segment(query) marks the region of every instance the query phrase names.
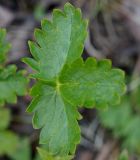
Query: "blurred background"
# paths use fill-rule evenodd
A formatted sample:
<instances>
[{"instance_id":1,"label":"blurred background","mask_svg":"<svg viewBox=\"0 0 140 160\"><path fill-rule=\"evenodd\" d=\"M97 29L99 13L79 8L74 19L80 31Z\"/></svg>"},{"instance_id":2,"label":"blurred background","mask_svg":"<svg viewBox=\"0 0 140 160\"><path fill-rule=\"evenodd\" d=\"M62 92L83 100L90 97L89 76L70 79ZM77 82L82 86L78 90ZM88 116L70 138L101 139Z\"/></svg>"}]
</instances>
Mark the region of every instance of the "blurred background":
<instances>
[{"instance_id":1,"label":"blurred background","mask_svg":"<svg viewBox=\"0 0 140 160\"><path fill-rule=\"evenodd\" d=\"M80 113L83 115L83 119L79 122L82 134L81 143L77 148L75 160L140 160L140 0L71 0L70 2L77 7L81 8L84 18L89 19L88 37L85 43L85 47L83 55L85 59L89 56L95 57L98 59L107 58L111 59L114 67L119 67L126 72L127 94L122 98L120 106L110 106L110 108L102 111L95 109L90 110L86 109L80 109ZM40 20L46 16L49 20L51 17L51 13L54 8L63 8L63 5L69 0L0 0L0 28L7 28L7 40L12 44L12 48L8 55L8 64L16 64L20 70L24 68L31 72L29 68L20 61L21 57L30 56L27 44L27 40L34 39L33 34L34 28L40 27ZM13 139L7 138L7 142L3 141L2 134L0 130L0 160L39 160L36 150L36 146L38 145L38 139L39 131L32 129L31 116L25 112L27 106L31 100L31 96L26 96L18 99L18 103L14 105L6 104L6 106L9 110L10 118L10 123L7 129L13 132L16 136L20 138L20 144L14 157L10 156L9 152L3 152L1 148L5 145L7 150L11 150L15 142ZM0 113L0 122L3 118Z\"/></svg>"}]
</instances>

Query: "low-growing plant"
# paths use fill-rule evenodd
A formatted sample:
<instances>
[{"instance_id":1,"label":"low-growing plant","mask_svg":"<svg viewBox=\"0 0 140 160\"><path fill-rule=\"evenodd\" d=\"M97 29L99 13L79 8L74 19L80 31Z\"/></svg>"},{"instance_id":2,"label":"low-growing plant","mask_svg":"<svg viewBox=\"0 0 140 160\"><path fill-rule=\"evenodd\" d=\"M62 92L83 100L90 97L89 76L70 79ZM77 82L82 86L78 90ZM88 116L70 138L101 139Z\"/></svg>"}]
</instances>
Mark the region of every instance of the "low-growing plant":
<instances>
[{"instance_id":1,"label":"low-growing plant","mask_svg":"<svg viewBox=\"0 0 140 160\"><path fill-rule=\"evenodd\" d=\"M131 155L131 153L135 153L140 154L140 128L138 127L140 123L140 112L137 112L137 109L139 109L140 104L138 99L140 90L139 89L135 89L131 94L127 95L125 95L120 105L113 107L109 107L109 109L105 111L99 111L99 115L102 125L106 127L107 128L112 130L113 134L116 138L121 139L122 144L122 148L126 148L129 152ZM134 100L134 96L135 94L135 98Z\"/></svg>"},{"instance_id":2,"label":"low-growing plant","mask_svg":"<svg viewBox=\"0 0 140 160\"><path fill-rule=\"evenodd\" d=\"M84 106L87 108L91 108L95 107L100 108L104 108L119 103L121 95L125 92L124 73L122 70L112 68L110 60L103 59L98 61L94 58L90 57L84 61L81 57L84 47L84 42L87 35L87 20L83 19L80 9L74 8L71 4L67 3L64 7L64 11L56 9L53 12L52 21L45 19L41 21L41 29L35 29L35 36L36 42L29 41L29 47L33 58L24 58L23 61L31 67L35 72L29 76L37 80L31 91L31 95L33 99L27 110L29 112L34 112L33 121L32 119L34 129L41 129L40 138L40 144L45 144L44 149L39 149L39 153L44 160L60 159L61 160L71 159L75 152L76 146L80 141L80 129L77 121L82 118L78 110L79 107Z\"/></svg>"},{"instance_id":3,"label":"low-growing plant","mask_svg":"<svg viewBox=\"0 0 140 160\"><path fill-rule=\"evenodd\" d=\"M14 160L30 160L30 152L26 151L29 149L29 143L27 139L25 138L20 138L18 135L11 131L6 128L8 128L10 124L11 118L10 110L5 106L5 102L9 103L13 103L12 104L17 102L17 96L22 96L26 94L27 92L27 88L28 80L25 76L24 78L25 71L21 70L17 71L16 72L17 68L15 65L7 65L6 62L7 58L7 54L9 50L11 45L6 41L6 30L4 29L0 29L0 120L1 118L0 125L0 156L2 155L6 155L10 157Z\"/></svg>"}]
</instances>

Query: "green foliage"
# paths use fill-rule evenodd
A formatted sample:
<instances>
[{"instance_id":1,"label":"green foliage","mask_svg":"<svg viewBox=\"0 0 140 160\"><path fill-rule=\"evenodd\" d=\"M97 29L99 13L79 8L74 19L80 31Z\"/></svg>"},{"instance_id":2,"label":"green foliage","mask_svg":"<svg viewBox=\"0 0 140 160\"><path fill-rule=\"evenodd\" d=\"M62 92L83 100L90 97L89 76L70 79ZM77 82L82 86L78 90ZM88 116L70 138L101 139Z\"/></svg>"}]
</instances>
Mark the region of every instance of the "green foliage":
<instances>
[{"instance_id":1,"label":"green foliage","mask_svg":"<svg viewBox=\"0 0 140 160\"><path fill-rule=\"evenodd\" d=\"M59 91L60 91L63 98L68 101L72 104L75 105L91 107L95 106L98 107L106 107L110 104L117 104L120 100L120 96L124 90L125 86L123 82L124 78L124 72L118 69L111 69L111 62L108 60L101 60L97 62L96 59L89 57L84 63L82 59L79 59L72 63L71 65L65 66L60 74L59 79L60 86Z\"/></svg>"},{"instance_id":2,"label":"green foliage","mask_svg":"<svg viewBox=\"0 0 140 160\"><path fill-rule=\"evenodd\" d=\"M2 131L0 131L0 144L1 142L0 149L0 155L7 155L11 158L13 159L11 160L29 160L31 159L29 141L28 139L21 139L14 133L10 131L6 130Z\"/></svg>"},{"instance_id":3,"label":"green foliage","mask_svg":"<svg viewBox=\"0 0 140 160\"><path fill-rule=\"evenodd\" d=\"M140 113L140 84L137 88L136 86L136 90L135 88L131 93L131 98L130 96L132 103L133 103L136 110ZM139 82L135 82L136 84L140 82L139 77L137 78L138 80L137 81ZM135 81L134 79L133 81Z\"/></svg>"},{"instance_id":4,"label":"green foliage","mask_svg":"<svg viewBox=\"0 0 140 160\"><path fill-rule=\"evenodd\" d=\"M16 72L17 69L15 65L11 65L5 66L5 62L7 57L7 53L9 50L9 46L11 45L7 43L5 39L6 39L6 31L4 29L0 29L0 62L2 66L0 68L0 90L1 88L0 97L0 105L3 106L5 102L12 103L16 103L17 99L16 95L22 96L26 94L26 87L28 82L27 78L24 77L25 71L20 71Z\"/></svg>"},{"instance_id":5,"label":"green foliage","mask_svg":"<svg viewBox=\"0 0 140 160\"><path fill-rule=\"evenodd\" d=\"M11 118L10 113L10 111L8 109L4 108L0 108L0 120L1 118L0 125L0 131L6 129L8 126Z\"/></svg>"},{"instance_id":6,"label":"green foliage","mask_svg":"<svg viewBox=\"0 0 140 160\"><path fill-rule=\"evenodd\" d=\"M13 154L17 148L18 146L18 138L13 132L9 131L5 131L7 130L3 131L0 131L0 144L1 142L0 149L0 155L5 155L3 154L9 155Z\"/></svg>"},{"instance_id":7,"label":"green foliage","mask_svg":"<svg viewBox=\"0 0 140 160\"><path fill-rule=\"evenodd\" d=\"M19 137L13 132L6 129L8 128L11 118L10 111L8 108L4 107L5 102L10 103L16 103L17 101L17 96L22 96L26 94L27 92L27 87L28 79L24 77L25 73L25 71L23 70L17 71L17 69L15 65L9 65L7 67L5 63L7 58L7 53L9 50L10 46L11 45L6 42L6 33L5 29L0 29L0 107L0 120L1 118L0 125L0 155L6 155L10 156L14 160L30 160L29 153L30 152L26 153L29 148L27 144L29 142L20 140Z\"/></svg>"},{"instance_id":8,"label":"green foliage","mask_svg":"<svg viewBox=\"0 0 140 160\"><path fill-rule=\"evenodd\" d=\"M89 58L84 62L81 57L87 32L87 21L82 19L81 11L68 3L64 7L64 11L58 10L53 10L53 17L52 22L44 19L41 24L41 29L35 29L35 36L37 43L29 42L30 50L33 58L24 58L23 61L29 65L35 72L31 77L36 78L37 82L31 91L31 95L34 97L27 110L29 112L34 112L33 123L34 128L42 128L40 135L40 144L46 144L47 152L52 155L62 156L66 156L69 154L74 154L77 145L80 141L80 131L77 120L81 118L80 114L78 113L77 106L82 106L84 105L90 108L95 106L100 107L106 107L111 104L119 103L120 97L125 91L124 78L124 74L120 69L111 69L111 62L108 60L102 60L98 62L93 58Z\"/></svg>"},{"instance_id":9,"label":"green foliage","mask_svg":"<svg viewBox=\"0 0 140 160\"><path fill-rule=\"evenodd\" d=\"M17 102L17 98L16 95L22 96L26 94L26 88L28 81L24 76L23 76L25 72L24 71L20 71L16 72L17 69L15 65L10 65L6 68L0 69L0 86L1 90L0 95L0 105L2 105L6 102L11 103L15 103Z\"/></svg>"},{"instance_id":10,"label":"green foliage","mask_svg":"<svg viewBox=\"0 0 140 160\"><path fill-rule=\"evenodd\" d=\"M31 160L31 152L29 143L29 139L23 138L24 139L20 139L22 138L18 139L18 147L16 149L14 153L10 154L10 157L14 160Z\"/></svg>"},{"instance_id":11,"label":"green foliage","mask_svg":"<svg viewBox=\"0 0 140 160\"><path fill-rule=\"evenodd\" d=\"M61 157L59 156L54 156L46 152L47 151L41 148L38 148L38 151L41 158L41 160L70 160L74 157L70 156Z\"/></svg>"},{"instance_id":12,"label":"green foliage","mask_svg":"<svg viewBox=\"0 0 140 160\"><path fill-rule=\"evenodd\" d=\"M0 27L0 64L1 66L4 62L5 63L7 57L7 53L9 50L11 46L10 44L6 42L6 30L5 29L1 29Z\"/></svg>"},{"instance_id":13,"label":"green foliage","mask_svg":"<svg viewBox=\"0 0 140 160\"><path fill-rule=\"evenodd\" d=\"M35 8L34 12L34 16L36 20L40 21L44 16L45 18L45 6L44 6L40 4L38 4Z\"/></svg>"},{"instance_id":14,"label":"green foliage","mask_svg":"<svg viewBox=\"0 0 140 160\"><path fill-rule=\"evenodd\" d=\"M126 126L126 124L129 124L129 122L132 118L131 107L129 101L129 99L128 98L124 98L119 106L109 107L108 109L104 111L100 110L99 113L99 115L101 119L101 121L105 127L107 127L111 129L113 129L113 131L116 137L118 137L124 135L124 130ZM121 120L117 118L121 117Z\"/></svg>"},{"instance_id":15,"label":"green foliage","mask_svg":"<svg viewBox=\"0 0 140 160\"><path fill-rule=\"evenodd\" d=\"M74 152L76 143L79 143L80 139L80 130L76 119L80 118L77 110L76 107L75 107L66 101L64 101L60 94L56 92L55 88L52 87L42 83L43 84L37 84L33 89L31 94L35 94L36 88L40 87L39 94L34 100L33 100L28 109L29 112L36 110L35 114L33 118L33 122L34 128L39 128L43 127L43 128L40 135L40 143L45 144L43 143L47 143L50 151L55 154L59 152L60 154L64 154L69 152L69 150L72 154Z\"/></svg>"},{"instance_id":16,"label":"green foliage","mask_svg":"<svg viewBox=\"0 0 140 160\"><path fill-rule=\"evenodd\" d=\"M135 152L140 153L140 128L138 127L140 123L140 116L139 114L135 114L132 107L131 98L130 96L125 96L123 100L120 105L114 107L110 107L107 111L99 111L99 115L101 119L102 124L106 127L110 129L112 129L114 135L118 138L122 138L123 140L122 146L123 148L127 148L129 151L130 152Z\"/></svg>"},{"instance_id":17,"label":"green foliage","mask_svg":"<svg viewBox=\"0 0 140 160\"><path fill-rule=\"evenodd\" d=\"M125 149L120 155L118 159L119 160L129 160L127 151Z\"/></svg>"},{"instance_id":18,"label":"green foliage","mask_svg":"<svg viewBox=\"0 0 140 160\"><path fill-rule=\"evenodd\" d=\"M84 47L83 43L87 34L86 27L87 29L87 21L83 20L82 18L80 9L75 9L71 4L67 3L64 8L64 13L60 10L56 9L53 12L53 17L52 21L47 21L49 20L44 19L41 24L42 29L36 29L35 32L35 36L37 43L29 42L30 50L34 58L35 59L31 59L27 58L24 61L28 64L35 70L38 72L34 75L34 76L45 81L47 80L51 80L56 77L66 63L70 63L72 62L81 56Z\"/></svg>"},{"instance_id":19,"label":"green foliage","mask_svg":"<svg viewBox=\"0 0 140 160\"><path fill-rule=\"evenodd\" d=\"M126 136L126 138L124 142L123 146L128 148L128 150L130 150L132 152L136 152L140 154L140 128L138 127L140 124L140 115L136 115L138 116L133 116L133 117L129 123L129 125L128 123L124 131Z\"/></svg>"}]
</instances>

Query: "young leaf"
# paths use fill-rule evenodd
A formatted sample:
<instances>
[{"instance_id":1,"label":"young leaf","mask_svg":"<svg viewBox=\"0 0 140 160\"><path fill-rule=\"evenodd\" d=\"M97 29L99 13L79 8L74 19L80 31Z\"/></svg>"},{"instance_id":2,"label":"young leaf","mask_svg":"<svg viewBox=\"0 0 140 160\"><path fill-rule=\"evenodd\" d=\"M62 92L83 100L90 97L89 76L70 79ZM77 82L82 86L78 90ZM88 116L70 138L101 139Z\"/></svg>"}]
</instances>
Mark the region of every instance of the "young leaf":
<instances>
[{"instance_id":1,"label":"young leaf","mask_svg":"<svg viewBox=\"0 0 140 160\"><path fill-rule=\"evenodd\" d=\"M16 95L22 96L25 95L26 91L26 87L28 82L28 79L24 77L24 71L20 71L16 72L16 66L14 65L10 65L6 68L4 68L0 69L0 90L1 88L0 97L0 105L2 105L6 102L5 101L9 103L16 103L17 98Z\"/></svg>"},{"instance_id":2,"label":"young leaf","mask_svg":"<svg viewBox=\"0 0 140 160\"><path fill-rule=\"evenodd\" d=\"M128 153L125 149L120 155L118 159L119 160L129 160L128 156L129 158Z\"/></svg>"},{"instance_id":3,"label":"young leaf","mask_svg":"<svg viewBox=\"0 0 140 160\"><path fill-rule=\"evenodd\" d=\"M1 29L0 27L0 64L3 64L6 60L7 56L7 52L8 52L11 46L10 44L6 42L6 30L5 29Z\"/></svg>"},{"instance_id":4,"label":"young leaf","mask_svg":"<svg viewBox=\"0 0 140 160\"><path fill-rule=\"evenodd\" d=\"M74 157L70 156L61 157L59 156L54 156L48 153L48 151L47 153L45 149L39 148L38 147L38 151L40 156L42 160L70 160Z\"/></svg>"},{"instance_id":5,"label":"young leaf","mask_svg":"<svg viewBox=\"0 0 140 160\"><path fill-rule=\"evenodd\" d=\"M9 155L12 160L31 160L31 155L29 154L31 154L29 142L29 139L25 138L20 139L22 138L20 138L18 141L18 146L16 150L14 151L16 152L14 152Z\"/></svg>"},{"instance_id":6,"label":"young leaf","mask_svg":"<svg viewBox=\"0 0 140 160\"><path fill-rule=\"evenodd\" d=\"M124 97L120 105L112 107L109 107L108 110L102 111L101 109L99 112L99 116L103 125L108 128L113 130L114 133L116 137L124 136L125 134L124 132L127 125L128 124L129 124L132 119L132 115L131 106L129 100L130 96L129 98ZM120 117L121 117L121 121L117 118Z\"/></svg>"},{"instance_id":7,"label":"young leaf","mask_svg":"<svg viewBox=\"0 0 140 160\"><path fill-rule=\"evenodd\" d=\"M6 129L8 127L10 120L11 116L10 115L10 111L8 109L4 108L0 108L0 120L1 118L0 125L0 131Z\"/></svg>"},{"instance_id":8,"label":"young leaf","mask_svg":"<svg viewBox=\"0 0 140 160\"><path fill-rule=\"evenodd\" d=\"M129 151L134 152L140 153L140 128L138 127L140 123L140 117L139 115L134 117L133 118L129 123L128 125L127 123L125 129L124 127L125 137L126 135L125 140L125 142L124 140L123 146L128 148Z\"/></svg>"},{"instance_id":9,"label":"young leaf","mask_svg":"<svg viewBox=\"0 0 140 160\"><path fill-rule=\"evenodd\" d=\"M127 148L130 153L133 152L135 152L140 153L140 128L138 127L140 123L140 119L139 114L135 113L134 115L134 113L131 102L131 97L129 96L125 96L121 104L117 106L114 107L110 107L107 111L100 111L99 114L102 124L106 127L112 130L114 134L117 138L121 138L123 139L122 143L122 147L125 148ZM118 117L121 117L121 120L118 119Z\"/></svg>"},{"instance_id":10,"label":"young leaf","mask_svg":"<svg viewBox=\"0 0 140 160\"><path fill-rule=\"evenodd\" d=\"M15 65L10 65L7 67L5 67L4 63L6 59L6 55L9 50L10 46L11 45L6 42L6 30L4 29L0 29L0 65L1 63L0 72L0 90L1 88L0 95L0 104L1 106L4 105L5 102L11 103L15 103L17 98L16 95L23 96L26 92L26 87L28 82L27 78L24 77L24 71L20 71L16 72L17 69Z\"/></svg>"},{"instance_id":11,"label":"young leaf","mask_svg":"<svg viewBox=\"0 0 140 160\"><path fill-rule=\"evenodd\" d=\"M48 152L54 155L62 155L64 156L75 153L76 145L80 140L80 131L77 120L81 118L81 117L77 110L77 106L84 105L88 107L94 107L95 104L98 107L106 107L110 104L115 104L119 102L120 96L125 92L124 77L124 73L118 69L111 69L111 64L109 60L103 60L98 62L93 58L88 58L85 62L80 58L83 49L84 41L86 34L86 28L87 24L85 20L82 19L80 11L67 3L64 8L63 12L59 10L54 10L52 23L45 19L42 23L42 30L36 30L35 33L37 44L30 42L30 49L34 59L25 58L23 61L33 68L36 72L33 76L38 80L37 84L32 89L31 94L34 98L27 110L30 112L34 112L33 123L34 128L42 128L40 136L40 143L45 144L46 142Z\"/></svg>"},{"instance_id":12,"label":"young leaf","mask_svg":"<svg viewBox=\"0 0 140 160\"><path fill-rule=\"evenodd\" d=\"M0 155L6 155L4 154L9 155L10 155L14 153L16 151L18 144L18 138L13 132L7 131L0 131L0 144L1 142L0 149Z\"/></svg>"},{"instance_id":13,"label":"young leaf","mask_svg":"<svg viewBox=\"0 0 140 160\"><path fill-rule=\"evenodd\" d=\"M50 79L55 77L61 70L66 62L69 63L73 62L75 60L81 56L83 49L84 45L83 44L86 37L87 31L86 32L87 25L87 21L83 20L82 18L80 9L76 9L71 5L68 2L64 7L64 11L62 12L61 10L55 9L53 12L53 17L52 21L49 21L45 19L42 22L42 28L41 30L37 29L35 31L35 36L37 43L29 42L30 50L32 54L35 59L34 60L24 59L24 61L28 64L34 69L38 71L36 77L43 79Z\"/></svg>"}]
</instances>

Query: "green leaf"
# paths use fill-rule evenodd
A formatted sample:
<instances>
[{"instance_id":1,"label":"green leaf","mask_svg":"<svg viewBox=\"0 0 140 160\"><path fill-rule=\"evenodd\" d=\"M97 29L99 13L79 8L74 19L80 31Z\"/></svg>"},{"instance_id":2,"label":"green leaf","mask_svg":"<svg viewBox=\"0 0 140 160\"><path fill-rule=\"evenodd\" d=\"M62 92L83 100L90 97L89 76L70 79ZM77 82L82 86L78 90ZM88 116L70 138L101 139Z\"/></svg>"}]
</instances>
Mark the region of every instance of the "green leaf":
<instances>
[{"instance_id":1,"label":"green leaf","mask_svg":"<svg viewBox=\"0 0 140 160\"><path fill-rule=\"evenodd\" d=\"M36 28L35 32L35 36L37 43L29 42L30 51L35 59L34 62L28 59L24 59L23 61L30 65L32 68L38 71L36 75L36 77L43 79L51 79L57 76L57 75L61 70L66 62L69 63L73 62L75 60L81 56L84 46L83 44L87 33L86 29L87 27L87 21L83 20L82 18L80 9L76 9L71 5L68 2L64 7L64 11L62 12L61 10L55 9L53 12L53 17L52 21L49 21L45 19L42 21L41 30ZM38 65L32 65L34 64L32 63L36 64Z\"/></svg>"},{"instance_id":2,"label":"green leaf","mask_svg":"<svg viewBox=\"0 0 140 160\"><path fill-rule=\"evenodd\" d=\"M10 155L14 153L16 151L18 144L18 138L13 132L7 131L0 131L0 145L1 143L0 148L0 155L6 155L4 154L9 155Z\"/></svg>"},{"instance_id":3,"label":"green leaf","mask_svg":"<svg viewBox=\"0 0 140 160\"><path fill-rule=\"evenodd\" d=\"M1 118L0 125L0 130L3 130L7 128L9 124L11 118L10 113L10 111L8 109L4 108L0 108L0 120Z\"/></svg>"},{"instance_id":4,"label":"green leaf","mask_svg":"<svg viewBox=\"0 0 140 160\"><path fill-rule=\"evenodd\" d=\"M88 58L85 62L80 58L83 50L85 35L86 37L86 30L87 22L83 20L79 9L76 9L68 3L64 7L64 11L54 10L52 22L45 20L42 21L42 29L34 31L37 43L29 42L30 49L34 59L25 58L22 60L34 69L35 73L32 77L36 78L38 82L32 89L31 94L34 98L27 110L29 112L34 112L33 123L34 128L42 128L40 135L40 144L46 144L46 148L48 152L54 155L64 156L74 154L77 145L80 141L80 130L77 122L81 117L77 110L77 106L98 107L107 107L111 104L116 104L120 101L120 97L125 91L124 78L124 74L120 69L111 69L111 62L108 60L102 60L98 62L93 58Z\"/></svg>"},{"instance_id":5,"label":"green leaf","mask_svg":"<svg viewBox=\"0 0 140 160\"><path fill-rule=\"evenodd\" d=\"M11 47L11 45L10 44L6 42L6 30L5 29L1 29L0 27L0 64L2 64L6 61L7 55L7 53Z\"/></svg>"},{"instance_id":6,"label":"green leaf","mask_svg":"<svg viewBox=\"0 0 140 160\"><path fill-rule=\"evenodd\" d=\"M120 155L118 159L119 160L129 160L129 158L128 153L125 149Z\"/></svg>"},{"instance_id":7,"label":"green leaf","mask_svg":"<svg viewBox=\"0 0 140 160\"><path fill-rule=\"evenodd\" d=\"M140 153L140 128L138 127L140 123L140 119L139 114L138 116L134 116L130 122L129 120L129 124L127 124L124 130L125 134L126 135L125 140L123 144L123 146L128 148L129 151L134 152Z\"/></svg>"},{"instance_id":8,"label":"green leaf","mask_svg":"<svg viewBox=\"0 0 140 160\"><path fill-rule=\"evenodd\" d=\"M140 153L140 128L138 127L140 123L140 119L139 114L135 113L134 113L131 102L131 97L126 95L120 105L114 107L110 107L107 111L99 111L99 115L101 120L101 122L105 127L110 129L112 130L114 135L118 138L121 138L122 143L122 147L127 149L130 153L137 152L135 153ZM121 120L118 118L121 117Z\"/></svg>"},{"instance_id":9,"label":"green leaf","mask_svg":"<svg viewBox=\"0 0 140 160\"><path fill-rule=\"evenodd\" d=\"M29 139L25 138L21 138L23 139L19 139L18 146L16 150L11 155L10 153L10 157L14 160L31 160L31 152L29 143Z\"/></svg>"},{"instance_id":10,"label":"green leaf","mask_svg":"<svg viewBox=\"0 0 140 160\"><path fill-rule=\"evenodd\" d=\"M80 105L86 105L90 107L96 103L97 107L101 105L105 106L111 103L113 104L118 102L119 96L121 94L124 92L124 88L123 79L124 77L122 71L115 69L110 69L110 61L104 60L97 63L94 58L89 58L84 64L82 60L78 60L68 67L65 66L58 79L59 81L56 82L56 86L50 85L50 82L41 82L34 86L31 93L34 98L28 109L29 112L35 112L33 119L33 124L34 128L42 128L40 136L40 143L43 144L48 143L48 149L51 153L56 154L68 154L69 152L72 154L74 153L76 145L80 140L80 136L78 124L76 120L80 118L80 117L75 106ZM105 96L107 92L111 97Z\"/></svg>"},{"instance_id":11,"label":"green leaf","mask_svg":"<svg viewBox=\"0 0 140 160\"><path fill-rule=\"evenodd\" d=\"M39 128L43 127L41 131L40 138L40 142L41 144L45 144L45 142L47 146L49 151L54 154L59 154L61 155L70 153L74 153L76 145L80 140L80 130L77 121L78 117L79 119L79 114L75 106L73 106L62 98L60 94L56 92L55 88L48 86L45 84L38 84L32 89L32 94L35 94L36 90L36 88L40 87L40 89L38 95L33 100L28 109L29 112L34 111L35 111L35 113L33 119L33 124L34 128Z\"/></svg>"},{"instance_id":12,"label":"green leaf","mask_svg":"<svg viewBox=\"0 0 140 160\"><path fill-rule=\"evenodd\" d=\"M16 72L16 66L14 65L10 65L6 68L2 68L0 71L0 90L1 88L0 97L0 105L2 105L6 102L5 101L9 103L16 103L17 99L17 95L21 96L26 95L24 94L28 91L26 91L26 87L28 83L28 79L24 77L24 71L20 71Z\"/></svg>"},{"instance_id":13,"label":"green leaf","mask_svg":"<svg viewBox=\"0 0 140 160\"><path fill-rule=\"evenodd\" d=\"M93 108L93 106L100 107L106 107L111 104L118 104L120 101L120 95L124 94L125 89L124 80L124 72L118 69L111 69L111 62L108 60L101 60L97 62L94 58L88 58L84 64L83 59L79 59L69 66L65 66L62 71L59 78L59 89L63 98L73 104L77 106L77 105L91 107Z\"/></svg>"},{"instance_id":14,"label":"green leaf","mask_svg":"<svg viewBox=\"0 0 140 160\"><path fill-rule=\"evenodd\" d=\"M74 157L72 156L68 156L62 157L58 156L54 156L50 154L45 150L41 148L38 148L38 151L42 160L70 160Z\"/></svg>"},{"instance_id":15,"label":"green leaf","mask_svg":"<svg viewBox=\"0 0 140 160\"><path fill-rule=\"evenodd\" d=\"M110 107L106 110L100 110L99 113L100 118L103 125L108 128L113 130L114 134L118 137L126 135L125 134L125 129L127 125L128 124L129 124L132 119L132 115L131 106L129 100L129 96L128 98L124 97L120 105L112 107ZM118 117L121 117L121 120L118 119Z\"/></svg>"}]
</instances>

